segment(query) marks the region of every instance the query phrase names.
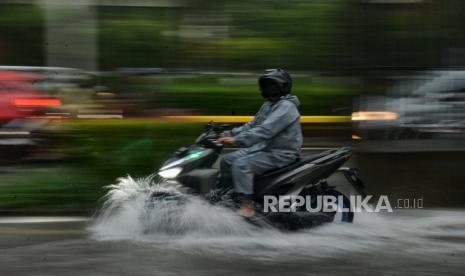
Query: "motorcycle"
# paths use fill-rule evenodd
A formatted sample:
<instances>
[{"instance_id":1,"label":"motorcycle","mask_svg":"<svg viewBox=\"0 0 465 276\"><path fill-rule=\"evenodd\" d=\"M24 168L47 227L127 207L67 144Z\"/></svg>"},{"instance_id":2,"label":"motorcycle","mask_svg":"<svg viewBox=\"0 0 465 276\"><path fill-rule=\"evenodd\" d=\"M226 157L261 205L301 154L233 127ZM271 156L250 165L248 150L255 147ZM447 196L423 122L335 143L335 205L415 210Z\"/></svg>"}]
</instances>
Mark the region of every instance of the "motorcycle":
<instances>
[{"instance_id":1,"label":"motorcycle","mask_svg":"<svg viewBox=\"0 0 465 276\"><path fill-rule=\"evenodd\" d=\"M271 226L279 229L292 230L314 227L337 220L335 215L340 214L340 221L347 222L353 222L354 214L349 198L329 184L327 180L332 174L341 173L359 195L364 195L364 185L355 168L341 167L350 157L352 152L348 146L324 151L320 153L304 156L287 166L267 172L262 175L256 176L254 180L254 195L257 215L247 221L258 226ZM192 146L179 148L173 156L166 160L158 171L158 175L165 181L187 188L191 193L203 195L211 204L221 204L227 207L234 208L234 202L231 198L233 193L230 187L223 187L218 177L219 172L215 165L225 147L215 142L228 125L220 125L210 122L206 127L206 131L198 137ZM260 207L264 206L266 196L289 197L296 195L312 199L308 206L314 207L318 204L317 200L318 196L332 196L337 200L336 204L341 207L342 211L334 210L314 212L310 212L303 206L295 207L292 212L262 212ZM170 192L153 192L148 203L158 200L175 200L178 204L182 204L183 198L181 194L170 194Z\"/></svg>"}]
</instances>

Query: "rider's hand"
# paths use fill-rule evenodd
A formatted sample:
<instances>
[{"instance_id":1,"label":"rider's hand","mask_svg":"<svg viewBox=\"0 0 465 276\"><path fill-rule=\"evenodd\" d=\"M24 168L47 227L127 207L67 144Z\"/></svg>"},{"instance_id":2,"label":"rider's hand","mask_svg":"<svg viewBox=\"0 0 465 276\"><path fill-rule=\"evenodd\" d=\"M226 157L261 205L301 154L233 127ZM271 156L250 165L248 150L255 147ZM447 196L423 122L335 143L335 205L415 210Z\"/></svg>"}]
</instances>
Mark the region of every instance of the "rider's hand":
<instances>
[{"instance_id":1,"label":"rider's hand","mask_svg":"<svg viewBox=\"0 0 465 276\"><path fill-rule=\"evenodd\" d=\"M221 137L215 141L217 142L215 143L224 144L231 144L235 143L235 141L234 137L224 136L226 137Z\"/></svg>"}]
</instances>

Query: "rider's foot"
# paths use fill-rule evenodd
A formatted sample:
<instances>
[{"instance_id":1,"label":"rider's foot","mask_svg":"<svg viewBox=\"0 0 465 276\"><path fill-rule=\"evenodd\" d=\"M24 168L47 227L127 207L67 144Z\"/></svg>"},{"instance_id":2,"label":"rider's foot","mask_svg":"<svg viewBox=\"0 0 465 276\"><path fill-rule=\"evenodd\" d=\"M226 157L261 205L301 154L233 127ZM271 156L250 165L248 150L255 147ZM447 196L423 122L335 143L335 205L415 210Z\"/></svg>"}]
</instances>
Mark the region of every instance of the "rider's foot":
<instances>
[{"instance_id":1,"label":"rider's foot","mask_svg":"<svg viewBox=\"0 0 465 276\"><path fill-rule=\"evenodd\" d=\"M246 218L250 218L254 216L255 214L255 209L252 202L244 202L240 207L240 208L236 210L236 214L242 217Z\"/></svg>"}]
</instances>

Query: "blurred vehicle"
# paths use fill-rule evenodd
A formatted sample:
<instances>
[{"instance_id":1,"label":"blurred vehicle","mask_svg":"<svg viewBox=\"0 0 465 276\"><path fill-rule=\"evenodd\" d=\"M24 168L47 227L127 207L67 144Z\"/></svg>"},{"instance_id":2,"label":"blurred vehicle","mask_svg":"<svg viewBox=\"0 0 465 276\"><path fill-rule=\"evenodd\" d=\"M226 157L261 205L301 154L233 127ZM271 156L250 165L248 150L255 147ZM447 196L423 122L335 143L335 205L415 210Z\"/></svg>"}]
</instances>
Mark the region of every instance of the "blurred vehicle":
<instances>
[{"instance_id":1,"label":"blurred vehicle","mask_svg":"<svg viewBox=\"0 0 465 276\"><path fill-rule=\"evenodd\" d=\"M46 124L50 119L49 114L54 114L58 108L62 105L61 101L57 98L49 96L41 91L34 88L33 83L41 79L40 75L31 73L0 71L0 146L2 154L2 158L6 157L9 159L15 156L21 156L23 152L27 151L26 149L36 145L35 133Z\"/></svg>"},{"instance_id":2,"label":"blurred vehicle","mask_svg":"<svg viewBox=\"0 0 465 276\"><path fill-rule=\"evenodd\" d=\"M61 106L61 102L58 98L51 97L32 87L32 83L40 79L39 75L28 73L22 73L3 71L5 72L0 71L0 121L2 124L17 119L23 119L43 115L52 108Z\"/></svg>"},{"instance_id":3,"label":"blurred vehicle","mask_svg":"<svg viewBox=\"0 0 465 276\"><path fill-rule=\"evenodd\" d=\"M49 112L46 117L49 118L59 118L63 119L70 118L121 118L122 114L121 107L113 103L116 95L105 86L100 84L99 81L112 74L106 73L90 72L75 68L57 67L25 66L0 66L0 70L19 73L23 73L36 76L38 77L30 82L31 87L35 90L61 100L63 103L57 112Z\"/></svg>"},{"instance_id":4,"label":"blurred vehicle","mask_svg":"<svg viewBox=\"0 0 465 276\"><path fill-rule=\"evenodd\" d=\"M408 78L408 81L402 81L384 96L367 96L361 97L352 114L352 120L354 124L353 139L382 140L413 139L465 139L465 71L460 70L452 71L434 71Z\"/></svg>"}]
</instances>

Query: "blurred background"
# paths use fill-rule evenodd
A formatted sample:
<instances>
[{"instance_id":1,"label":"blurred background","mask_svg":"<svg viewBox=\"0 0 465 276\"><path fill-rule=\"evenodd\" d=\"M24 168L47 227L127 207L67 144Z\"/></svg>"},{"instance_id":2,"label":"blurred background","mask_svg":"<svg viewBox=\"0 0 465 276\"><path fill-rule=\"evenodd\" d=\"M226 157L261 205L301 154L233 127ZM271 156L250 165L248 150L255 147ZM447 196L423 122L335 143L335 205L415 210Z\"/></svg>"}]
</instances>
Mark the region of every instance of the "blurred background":
<instances>
[{"instance_id":1,"label":"blurred background","mask_svg":"<svg viewBox=\"0 0 465 276\"><path fill-rule=\"evenodd\" d=\"M357 150L351 164L359 168L371 194L388 194L394 197L424 197L425 207L463 206L465 202L465 69L465 33L464 0L287 0L235 0L3 0L0 4L0 213L79 213L91 213L104 193L102 187L127 174L136 177L151 174L167 156L179 147L191 144L209 120L238 124L257 111L262 102L257 86L256 75L266 68L284 68L294 77L294 94L300 98L306 151L349 145Z\"/></svg>"}]
</instances>

